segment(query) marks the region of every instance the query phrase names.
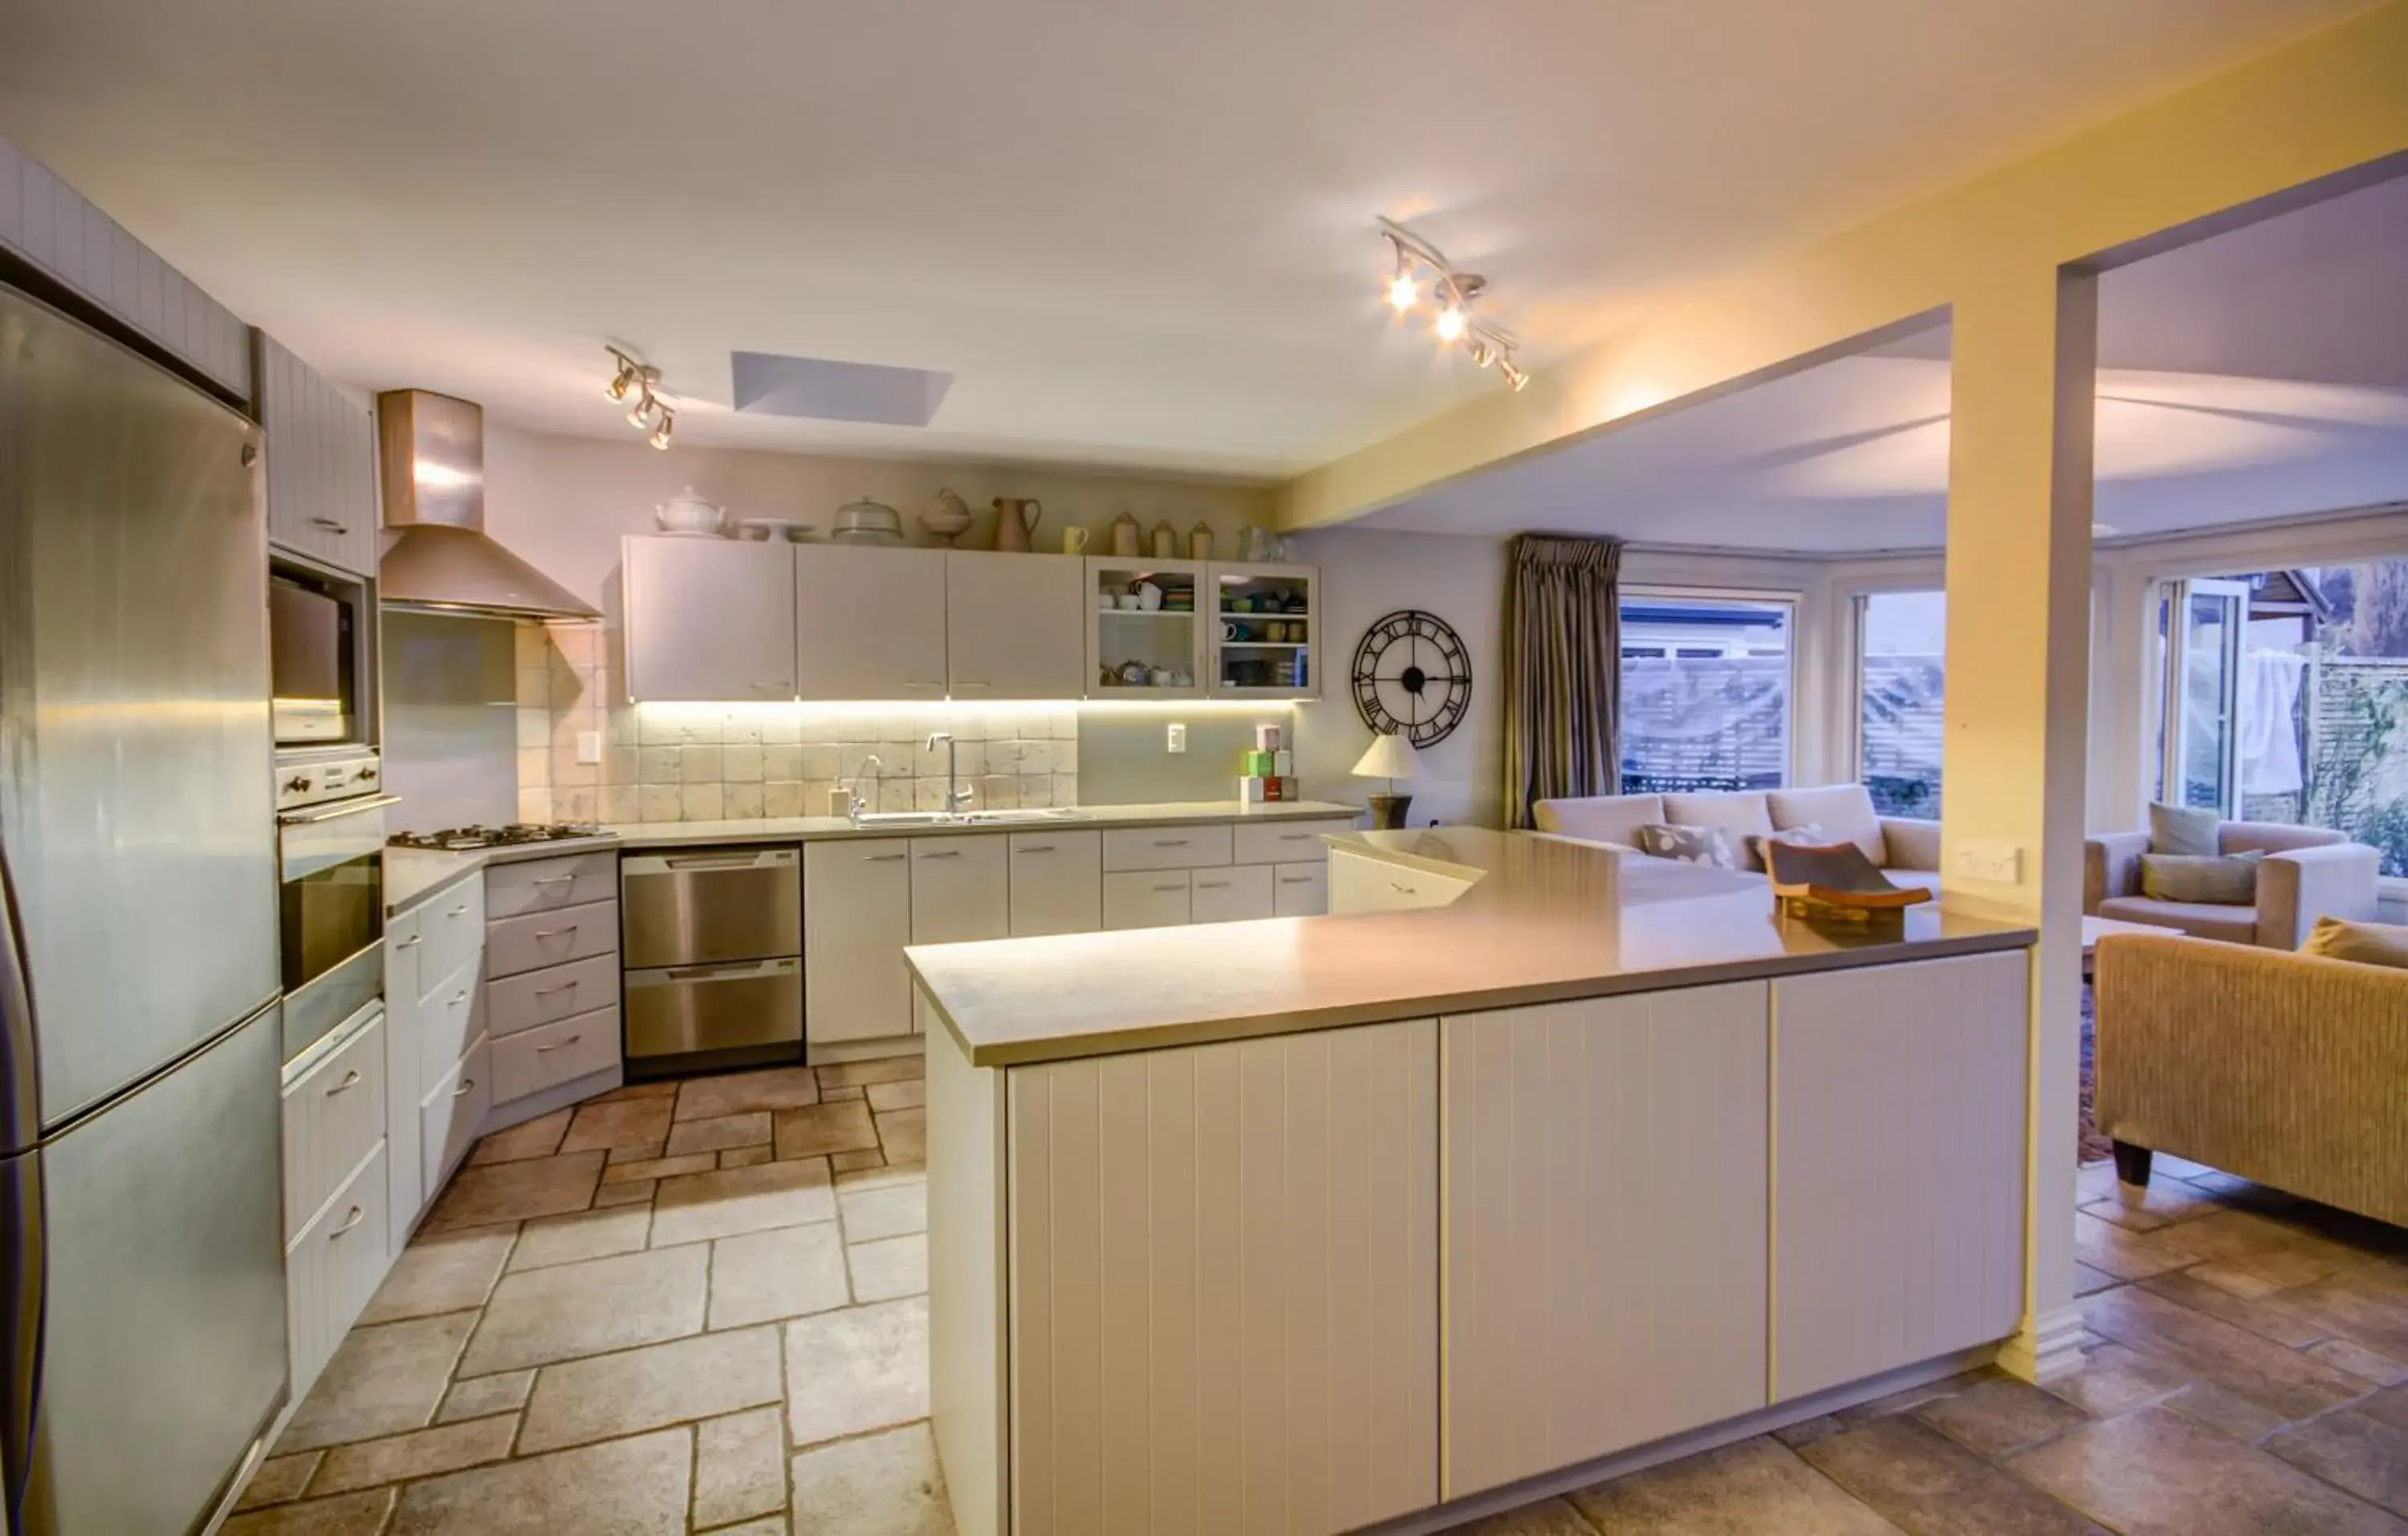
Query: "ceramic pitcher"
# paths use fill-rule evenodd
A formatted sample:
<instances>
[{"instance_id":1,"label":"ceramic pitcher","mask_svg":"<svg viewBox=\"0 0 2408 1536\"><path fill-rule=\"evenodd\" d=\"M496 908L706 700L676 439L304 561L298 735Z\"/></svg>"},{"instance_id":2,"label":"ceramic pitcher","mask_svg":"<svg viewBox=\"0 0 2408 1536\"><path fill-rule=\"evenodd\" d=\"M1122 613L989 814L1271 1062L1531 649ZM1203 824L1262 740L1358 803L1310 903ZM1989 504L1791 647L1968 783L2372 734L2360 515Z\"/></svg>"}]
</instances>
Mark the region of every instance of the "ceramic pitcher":
<instances>
[{"instance_id":1,"label":"ceramic pitcher","mask_svg":"<svg viewBox=\"0 0 2408 1536\"><path fill-rule=\"evenodd\" d=\"M996 520L995 549L1000 552L1027 553L1031 548L1031 538L1041 517L1041 504L1035 498L1017 498L997 496L992 501Z\"/></svg>"}]
</instances>

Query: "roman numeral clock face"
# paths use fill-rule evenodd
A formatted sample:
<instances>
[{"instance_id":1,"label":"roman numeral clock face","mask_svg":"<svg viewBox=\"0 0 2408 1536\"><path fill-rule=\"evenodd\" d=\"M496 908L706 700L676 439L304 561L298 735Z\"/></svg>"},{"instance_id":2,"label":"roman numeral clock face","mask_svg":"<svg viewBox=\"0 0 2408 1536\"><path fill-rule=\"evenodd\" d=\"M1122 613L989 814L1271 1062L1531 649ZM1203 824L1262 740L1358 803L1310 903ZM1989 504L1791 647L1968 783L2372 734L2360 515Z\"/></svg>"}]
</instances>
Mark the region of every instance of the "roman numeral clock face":
<instances>
[{"instance_id":1,"label":"roman numeral clock face","mask_svg":"<svg viewBox=\"0 0 2408 1536\"><path fill-rule=\"evenodd\" d=\"M1464 644L1449 624L1429 612L1411 610L1395 611L1375 622L1363 636L1353 659L1353 690L1359 715L1375 733L1404 735L1416 749L1431 746L1450 734L1468 712L1472 675Z\"/></svg>"}]
</instances>

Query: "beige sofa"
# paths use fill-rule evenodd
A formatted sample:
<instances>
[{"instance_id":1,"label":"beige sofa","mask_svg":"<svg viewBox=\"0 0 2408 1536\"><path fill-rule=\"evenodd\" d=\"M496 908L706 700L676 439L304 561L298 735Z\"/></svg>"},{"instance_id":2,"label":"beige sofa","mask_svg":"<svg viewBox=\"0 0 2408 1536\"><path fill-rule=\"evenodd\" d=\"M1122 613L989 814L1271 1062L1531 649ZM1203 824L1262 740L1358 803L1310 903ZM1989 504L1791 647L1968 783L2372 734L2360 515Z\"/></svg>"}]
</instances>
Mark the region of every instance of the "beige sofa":
<instances>
[{"instance_id":1,"label":"beige sofa","mask_svg":"<svg viewBox=\"0 0 2408 1536\"><path fill-rule=\"evenodd\" d=\"M2120 1177L2144 1184L2152 1151L2163 1151L2303 1197L2394 1224L2408 1225L2408 970L2172 935L2163 937L2112 935L2100 940L2096 955L2097 1117L2100 1130L2114 1141Z\"/></svg>"},{"instance_id":2,"label":"beige sofa","mask_svg":"<svg viewBox=\"0 0 2408 1536\"><path fill-rule=\"evenodd\" d=\"M2318 828L2233 821L2219 824L2217 840L2220 854L2262 853L2255 905L2214 905L2157 900L2141 895L2141 856L2148 851L2149 834L2143 831L2094 837L2086 843L2084 910L2087 914L2173 929L2195 937L2294 951L2322 914L2365 922L2376 917L2380 854L2375 849L2348 841L2343 833Z\"/></svg>"},{"instance_id":3,"label":"beige sofa","mask_svg":"<svg viewBox=\"0 0 2408 1536\"><path fill-rule=\"evenodd\" d=\"M1838 838L1853 840L1896 883L1939 891L1941 841L1939 822L1877 815L1862 784L1844 784L1796 790L1655 795L1641 794L1540 800L1533 809L1539 831L1589 841L1633 847L1636 829L1649 824L1721 827L1742 868L1760 871L1763 864L1747 842L1747 838L1812 825Z\"/></svg>"}]
</instances>

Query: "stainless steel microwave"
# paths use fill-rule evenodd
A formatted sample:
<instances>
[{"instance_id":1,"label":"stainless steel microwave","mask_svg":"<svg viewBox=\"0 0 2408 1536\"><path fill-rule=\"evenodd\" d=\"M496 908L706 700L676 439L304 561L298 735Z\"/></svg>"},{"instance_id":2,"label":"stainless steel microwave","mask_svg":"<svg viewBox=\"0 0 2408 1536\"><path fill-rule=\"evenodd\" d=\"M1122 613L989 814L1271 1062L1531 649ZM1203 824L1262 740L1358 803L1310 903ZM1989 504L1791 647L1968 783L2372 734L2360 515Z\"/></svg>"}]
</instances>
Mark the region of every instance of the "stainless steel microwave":
<instances>
[{"instance_id":1,"label":"stainless steel microwave","mask_svg":"<svg viewBox=\"0 0 2408 1536\"><path fill-rule=\"evenodd\" d=\"M271 560L269 588L272 720L275 744L280 749L361 746L369 743L372 722L370 671L374 617L369 588L364 581L279 559Z\"/></svg>"}]
</instances>

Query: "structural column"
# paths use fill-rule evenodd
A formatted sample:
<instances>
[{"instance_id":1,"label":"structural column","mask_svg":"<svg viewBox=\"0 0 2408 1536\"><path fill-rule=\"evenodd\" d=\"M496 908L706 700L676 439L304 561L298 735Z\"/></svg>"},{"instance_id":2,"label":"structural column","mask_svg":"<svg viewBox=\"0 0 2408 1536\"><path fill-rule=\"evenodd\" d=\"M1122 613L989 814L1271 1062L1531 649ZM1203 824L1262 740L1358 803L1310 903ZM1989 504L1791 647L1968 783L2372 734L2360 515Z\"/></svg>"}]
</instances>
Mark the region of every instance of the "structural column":
<instances>
[{"instance_id":1,"label":"structural column","mask_svg":"<svg viewBox=\"0 0 2408 1536\"><path fill-rule=\"evenodd\" d=\"M2032 1380L2073 1363L2081 1327L2073 1295L2080 960L2096 342L2096 277L2035 257L1994 265L1954 299L1951 434L1946 561L1946 673L1943 762L1943 896L1955 909L2038 926L2031 980L2025 1319L2000 1364Z\"/></svg>"}]
</instances>

